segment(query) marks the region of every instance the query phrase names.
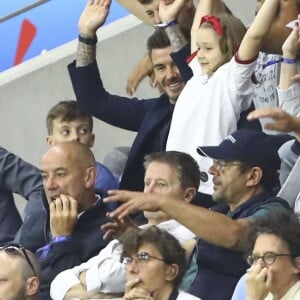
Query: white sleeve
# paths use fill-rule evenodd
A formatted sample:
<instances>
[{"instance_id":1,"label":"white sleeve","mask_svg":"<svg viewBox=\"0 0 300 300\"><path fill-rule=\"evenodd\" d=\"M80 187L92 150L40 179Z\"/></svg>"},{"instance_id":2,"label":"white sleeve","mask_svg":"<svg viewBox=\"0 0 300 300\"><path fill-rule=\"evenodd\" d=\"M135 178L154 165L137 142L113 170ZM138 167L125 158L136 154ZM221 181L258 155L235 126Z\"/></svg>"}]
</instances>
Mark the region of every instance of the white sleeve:
<instances>
[{"instance_id":1,"label":"white sleeve","mask_svg":"<svg viewBox=\"0 0 300 300\"><path fill-rule=\"evenodd\" d=\"M50 292L52 299L57 300L62 300L70 288L76 284L80 284L79 276L81 272L86 271L87 291L99 291L105 293L121 292L125 290L125 270L122 269L122 265L120 262L120 256L122 251L122 247L117 240L113 240L103 249L100 252L97 256L93 257L84 263L71 269L66 270L58 274L51 283Z\"/></svg>"},{"instance_id":2,"label":"white sleeve","mask_svg":"<svg viewBox=\"0 0 300 300\"><path fill-rule=\"evenodd\" d=\"M97 259L90 267L87 271L86 275L87 289L88 292L91 292L114 293L124 292L125 288L126 279L126 275L125 271L122 266L120 259L122 251L122 246L117 240L113 240L98 254Z\"/></svg>"},{"instance_id":3,"label":"white sleeve","mask_svg":"<svg viewBox=\"0 0 300 300\"><path fill-rule=\"evenodd\" d=\"M50 289L50 293L51 299L56 300L63 300L65 295L71 287L75 285L80 283L79 279L74 272L74 269L68 269L58 274L51 283Z\"/></svg>"},{"instance_id":4,"label":"white sleeve","mask_svg":"<svg viewBox=\"0 0 300 300\"><path fill-rule=\"evenodd\" d=\"M296 83L292 85L287 89L282 90L277 87L277 90L279 102L279 106L290 114L295 116L299 116L300 114L300 98L299 100L300 94L300 84Z\"/></svg>"},{"instance_id":5,"label":"white sleeve","mask_svg":"<svg viewBox=\"0 0 300 300\"><path fill-rule=\"evenodd\" d=\"M244 110L248 109L252 101L254 93L254 85L252 81L252 76L254 73L257 62L257 59L253 60L254 61L248 63L240 61L240 62L237 61L236 54L230 61L228 65L229 66L226 77L226 82L232 80L235 92L231 98L235 102L238 98L238 103L233 103L235 107L237 104L241 109L238 110L239 113ZM230 84L227 88L231 89Z\"/></svg>"}]
</instances>

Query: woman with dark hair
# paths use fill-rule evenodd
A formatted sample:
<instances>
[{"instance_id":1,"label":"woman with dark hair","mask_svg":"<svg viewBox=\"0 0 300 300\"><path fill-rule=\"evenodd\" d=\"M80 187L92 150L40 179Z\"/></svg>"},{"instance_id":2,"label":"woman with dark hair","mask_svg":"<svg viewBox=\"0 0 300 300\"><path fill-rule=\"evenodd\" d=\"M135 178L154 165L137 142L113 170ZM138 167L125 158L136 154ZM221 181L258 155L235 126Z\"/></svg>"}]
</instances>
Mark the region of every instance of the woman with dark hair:
<instances>
[{"instance_id":1,"label":"woman with dark hair","mask_svg":"<svg viewBox=\"0 0 300 300\"><path fill-rule=\"evenodd\" d=\"M286 211L258 221L252 224L249 229L248 240L249 252L248 261L251 266L247 271L246 280L247 300L295 300L300 299L300 225L298 216L291 212Z\"/></svg>"},{"instance_id":2,"label":"woman with dark hair","mask_svg":"<svg viewBox=\"0 0 300 300\"><path fill-rule=\"evenodd\" d=\"M132 228L128 230L121 236L120 241L123 246L123 250L121 258L126 270L127 281L124 299L129 300L137 299L158 300L193 300L200 299L190 294L177 290L180 284L187 267L186 262L185 251L180 245L177 239L167 232L153 226L146 229Z\"/></svg>"}]
</instances>

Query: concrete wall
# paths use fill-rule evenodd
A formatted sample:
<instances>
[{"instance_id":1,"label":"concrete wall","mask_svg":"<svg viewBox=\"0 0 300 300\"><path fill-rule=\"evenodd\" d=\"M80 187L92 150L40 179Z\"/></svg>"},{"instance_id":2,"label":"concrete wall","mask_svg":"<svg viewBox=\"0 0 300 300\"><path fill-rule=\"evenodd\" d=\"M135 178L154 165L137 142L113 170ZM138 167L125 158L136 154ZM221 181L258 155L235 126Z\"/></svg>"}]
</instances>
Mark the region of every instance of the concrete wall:
<instances>
[{"instance_id":1,"label":"concrete wall","mask_svg":"<svg viewBox=\"0 0 300 300\"><path fill-rule=\"evenodd\" d=\"M0 114L1 142L2 146L19 155L26 160L38 166L41 156L46 148L45 136L46 138L45 118L47 111L60 100L75 99L67 72L66 65L72 61L75 57L77 41L73 41L65 45L45 53L33 59L0 74ZM152 31L150 27L140 23L135 17L129 16L100 29L98 34L99 42L97 56L104 84L108 90L116 94L125 95L125 89L127 77L135 64L145 51L145 41ZM95 120L96 143L93 149L97 159L101 161L106 153L115 146L131 144L135 134L105 124L99 120ZM250 3L239 1L227 0L227 4L246 24L250 23L254 14L255 2ZM156 91L149 87L146 80L137 91L136 96L146 98L157 95Z\"/></svg>"},{"instance_id":2,"label":"concrete wall","mask_svg":"<svg viewBox=\"0 0 300 300\"><path fill-rule=\"evenodd\" d=\"M253 20L255 13L256 1L254 0L247 1L231 0L223 0L235 15L239 17L244 23L245 25L249 25Z\"/></svg>"},{"instance_id":3,"label":"concrete wall","mask_svg":"<svg viewBox=\"0 0 300 300\"><path fill-rule=\"evenodd\" d=\"M67 72L66 65L74 59L77 46L77 40L51 51L44 53L33 59L0 74L0 109L1 145L39 167L40 159L46 148L46 134L45 118L49 109L60 100L74 99L74 95ZM146 50L145 40L152 33L152 28L140 23L135 17L130 16L105 27L99 31L99 43L97 55L104 83L107 89L115 94L126 95L125 91L127 76L139 58ZM96 141L93 150L98 161L102 161L105 154L115 146L130 145L136 134L110 126L98 120L94 120L94 131L96 135ZM146 80L135 95L145 98L157 95L157 92L150 87ZM18 204L22 209L23 201L16 197Z\"/></svg>"},{"instance_id":4,"label":"concrete wall","mask_svg":"<svg viewBox=\"0 0 300 300\"><path fill-rule=\"evenodd\" d=\"M74 59L77 45L77 40L68 44L53 50L0 74L0 100L1 112L0 125L2 129L1 138L1 145L20 155L27 160L38 165L40 158L46 147L45 139L46 135L45 118L47 111L60 100L67 99L75 99L67 72L66 65ZM127 76L141 54L145 53L145 39L152 32L151 28L138 22L134 17L129 17L103 28L99 33L99 43L97 55L104 83L108 90L116 94L125 95L125 89ZM133 140L134 134L107 125L95 119L96 144L93 150L100 161L108 150L117 145L128 145ZM155 92L146 83L139 89L138 95L148 97Z\"/></svg>"}]
</instances>

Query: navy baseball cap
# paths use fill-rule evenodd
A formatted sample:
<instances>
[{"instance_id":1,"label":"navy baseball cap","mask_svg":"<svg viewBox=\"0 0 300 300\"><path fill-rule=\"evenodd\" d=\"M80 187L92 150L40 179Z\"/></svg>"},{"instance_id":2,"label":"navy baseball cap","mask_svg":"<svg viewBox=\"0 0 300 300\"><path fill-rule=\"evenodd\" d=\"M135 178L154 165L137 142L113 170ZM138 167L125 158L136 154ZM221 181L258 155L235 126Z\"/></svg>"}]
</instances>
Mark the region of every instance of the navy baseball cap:
<instances>
[{"instance_id":1,"label":"navy baseball cap","mask_svg":"<svg viewBox=\"0 0 300 300\"><path fill-rule=\"evenodd\" d=\"M197 151L200 155L219 160L236 160L251 164L251 165L260 167L266 170L280 170L281 161L278 152L279 147L288 139L283 137L283 135L271 135L258 131L250 129L240 129L228 136L217 146L198 146Z\"/></svg>"}]
</instances>

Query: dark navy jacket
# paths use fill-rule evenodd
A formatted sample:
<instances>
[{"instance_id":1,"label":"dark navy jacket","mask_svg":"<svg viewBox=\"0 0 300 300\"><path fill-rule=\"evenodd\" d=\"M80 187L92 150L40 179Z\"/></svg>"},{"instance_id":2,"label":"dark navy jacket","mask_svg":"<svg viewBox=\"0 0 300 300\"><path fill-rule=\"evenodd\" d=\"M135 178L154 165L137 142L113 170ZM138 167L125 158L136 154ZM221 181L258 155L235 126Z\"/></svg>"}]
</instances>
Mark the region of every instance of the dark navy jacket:
<instances>
[{"instance_id":1,"label":"dark navy jacket","mask_svg":"<svg viewBox=\"0 0 300 300\"><path fill-rule=\"evenodd\" d=\"M26 225L25 226L33 231L35 236L44 234L40 224L44 222L45 216L45 209L42 203L41 190L43 190L42 180L40 170L33 165L23 160L19 157L0 146L0 244L4 244L15 239L18 240L15 236L20 228L22 228L22 220L14 201L12 192L18 194L28 201L24 212L25 218L25 224L29 222L30 226ZM98 190L117 188L117 181L109 170L103 165L97 162L97 176L95 185ZM36 239L29 239L31 244L30 249L34 250L41 246Z\"/></svg>"},{"instance_id":2,"label":"dark navy jacket","mask_svg":"<svg viewBox=\"0 0 300 300\"><path fill-rule=\"evenodd\" d=\"M101 198L97 201L95 205L86 210L79 218L75 226L70 240L63 241L56 243L50 243L51 240L49 224L49 213L47 201L41 190L41 194L44 205L44 221L39 225L43 230L43 235L35 236L34 229L30 227L30 222L26 221L23 227L21 234L20 241L26 248L31 249L32 245L32 240L34 240L34 247L39 243L39 247L45 246L35 252L40 259L42 272L41 277L41 285L38 299L45 300L51 299L49 291L51 282L57 274L66 269L71 268L84 262L96 255L107 245L108 241L103 241L103 233L100 229L100 226L108 221L106 217L106 207Z\"/></svg>"},{"instance_id":3,"label":"dark navy jacket","mask_svg":"<svg viewBox=\"0 0 300 300\"><path fill-rule=\"evenodd\" d=\"M132 145L119 186L120 189L137 190L142 191L144 186L144 172L143 163L145 154L165 150L165 147L174 106L170 104L168 96L164 94L157 98L140 101L136 98L130 98L113 95L106 91L103 85L97 65L96 60L93 64L83 67L76 68L75 61L68 66L71 79L78 103L78 105L88 113L101 120L111 125L138 133Z\"/></svg>"},{"instance_id":4,"label":"dark navy jacket","mask_svg":"<svg viewBox=\"0 0 300 300\"><path fill-rule=\"evenodd\" d=\"M248 266L242 252L226 248L217 246L203 240L199 239L197 245L198 257L197 255L198 273L188 292L204 300L230 300L236 284L239 279L245 272ZM287 202L280 198L272 196L270 193L263 193L250 199L238 207L234 212L230 213L229 208L226 204L220 204L210 209L221 213L226 214L232 219L249 218L260 210L266 215L273 210L289 208ZM270 207L270 211L266 206L266 211L262 210L262 205L274 204L274 207Z\"/></svg>"},{"instance_id":5,"label":"dark navy jacket","mask_svg":"<svg viewBox=\"0 0 300 300\"><path fill-rule=\"evenodd\" d=\"M0 147L0 186L4 189L19 193L28 200L28 205L24 217L24 221L19 234L15 241L23 244L25 248L29 249L34 252L39 248L44 246L51 241L49 222L49 213L48 204L44 193L40 171L34 166L24 161L17 156ZM99 227L108 221L106 217L107 207L100 199L96 204L83 213L79 218L75 226L72 236L70 240L52 244L48 253L41 261L42 265L42 272L41 295L38 299L50 299L49 291L50 283L55 276L61 271L65 269L71 268L83 262L96 255L100 250L106 246L107 242L103 240L103 234ZM0 207L12 208L13 198L5 198L9 201L0 202ZM0 211L3 216L10 216L15 211ZM5 219L1 220L6 225L0 231L1 233L6 234L3 229L10 229L6 224Z\"/></svg>"},{"instance_id":6,"label":"dark navy jacket","mask_svg":"<svg viewBox=\"0 0 300 300\"><path fill-rule=\"evenodd\" d=\"M36 167L24 161L14 154L9 152L1 146L0 149L0 243L3 244L13 240L15 235L22 223L22 220L16 207L12 193L16 193L21 195L27 200L38 198L39 200L39 192L42 188L42 182L40 172ZM40 208L41 206L40 201L36 201ZM35 204L33 208L35 211Z\"/></svg>"}]
</instances>

